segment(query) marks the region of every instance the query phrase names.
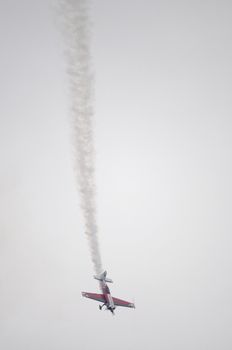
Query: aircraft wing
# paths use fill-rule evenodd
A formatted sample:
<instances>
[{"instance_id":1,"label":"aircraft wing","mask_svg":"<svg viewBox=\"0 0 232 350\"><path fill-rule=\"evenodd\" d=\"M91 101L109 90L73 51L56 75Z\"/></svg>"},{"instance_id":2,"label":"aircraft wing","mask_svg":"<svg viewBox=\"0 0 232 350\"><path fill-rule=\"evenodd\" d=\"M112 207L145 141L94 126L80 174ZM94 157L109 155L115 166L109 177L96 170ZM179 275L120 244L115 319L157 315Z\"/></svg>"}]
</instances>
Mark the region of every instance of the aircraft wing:
<instances>
[{"instance_id":1,"label":"aircraft wing","mask_svg":"<svg viewBox=\"0 0 232 350\"><path fill-rule=\"evenodd\" d=\"M116 306L120 306L124 307L135 308L135 307L134 303L133 303L126 301L113 297L114 298L112 298L115 305Z\"/></svg>"},{"instance_id":2,"label":"aircraft wing","mask_svg":"<svg viewBox=\"0 0 232 350\"><path fill-rule=\"evenodd\" d=\"M88 298L101 302L103 302L104 304L105 300L104 296L103 294L99 294L86 292L82 292L82 296Z\"/></svg>"}]
</instances>

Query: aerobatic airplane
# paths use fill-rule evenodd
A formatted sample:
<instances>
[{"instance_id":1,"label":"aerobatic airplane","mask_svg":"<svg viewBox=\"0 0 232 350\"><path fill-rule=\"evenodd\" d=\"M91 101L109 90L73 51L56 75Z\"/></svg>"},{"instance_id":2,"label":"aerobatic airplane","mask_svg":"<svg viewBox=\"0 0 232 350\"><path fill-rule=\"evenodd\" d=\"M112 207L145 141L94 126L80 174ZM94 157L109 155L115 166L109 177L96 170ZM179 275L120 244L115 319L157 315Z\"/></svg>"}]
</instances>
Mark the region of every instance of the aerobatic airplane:
<instances>
[{"instance_id":1,"label":"aerobatic airplane","mask_svg":"<svg viewBox=\"0 0 232 350\"><path fill-rule=\"evenodd\" d=\"M116 306L120 306L124 307L135 308L135 307L134 303L128 302L111 296L111 295L108 285L107 287L107 283L112 283L114 282L110 279L106 277L107 273L105 270L104 272L97 276L94 276L95 279L100 281L100 287L102 291L102 294L91 293L87 292L82 292L82 296L88 298L104 303L103 304L98 306L101 311L104 306L106 310L110 310L113 315L115 310Z\"/></svg>"}]
</instances>

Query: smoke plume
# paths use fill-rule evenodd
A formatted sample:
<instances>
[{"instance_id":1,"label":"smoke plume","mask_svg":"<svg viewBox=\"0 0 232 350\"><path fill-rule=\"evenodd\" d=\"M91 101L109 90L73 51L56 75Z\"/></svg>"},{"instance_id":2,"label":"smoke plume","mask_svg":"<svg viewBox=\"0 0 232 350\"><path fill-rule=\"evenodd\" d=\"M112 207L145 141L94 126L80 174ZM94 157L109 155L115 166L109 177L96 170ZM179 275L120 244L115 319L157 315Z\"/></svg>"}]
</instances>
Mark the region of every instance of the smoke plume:
<instances>
[{"instance_id":1,"label":"smoke plume","mask_svg":"<svg viewBox=\"0 0 232 350\"><path fill-rule=\"evenodd\" d=\"M64 34L66 45L66 54L68 65L68 70L71 98L72 125L74 132L75 164L79 193L80 193L81 207L83 212L85 224L85 232L87 236L91 253L91 257L95 271L98 275L102 270L101 259L98 241L98 229L96 219L96 203L95 180L95 167L94 162L95 158L93 136L93 127L92 123L93 115L93 79L90 50L90 26L88 14L88 7L89 5L87 0L64 0L60 2L60 12L63 23Z\"/></svg>"}]
</instances>

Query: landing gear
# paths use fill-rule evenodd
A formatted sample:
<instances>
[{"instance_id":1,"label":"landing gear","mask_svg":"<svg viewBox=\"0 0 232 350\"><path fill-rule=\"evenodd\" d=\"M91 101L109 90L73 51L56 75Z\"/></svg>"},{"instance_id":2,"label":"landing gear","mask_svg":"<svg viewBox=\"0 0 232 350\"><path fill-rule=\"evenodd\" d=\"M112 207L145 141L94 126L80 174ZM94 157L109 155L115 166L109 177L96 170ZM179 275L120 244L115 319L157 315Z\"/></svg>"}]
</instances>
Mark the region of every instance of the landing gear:
<instances>
[{"instance_id":1,"label":"landing gear","mask_svg":"<svg viewBox=\"0 0 232 350\"><path fill-rule=\"evenodd\" d=\"M105 304L101 305L99 305L99 309L102 310L103 306L105 306Z\"/></svg>"}]
</instances>

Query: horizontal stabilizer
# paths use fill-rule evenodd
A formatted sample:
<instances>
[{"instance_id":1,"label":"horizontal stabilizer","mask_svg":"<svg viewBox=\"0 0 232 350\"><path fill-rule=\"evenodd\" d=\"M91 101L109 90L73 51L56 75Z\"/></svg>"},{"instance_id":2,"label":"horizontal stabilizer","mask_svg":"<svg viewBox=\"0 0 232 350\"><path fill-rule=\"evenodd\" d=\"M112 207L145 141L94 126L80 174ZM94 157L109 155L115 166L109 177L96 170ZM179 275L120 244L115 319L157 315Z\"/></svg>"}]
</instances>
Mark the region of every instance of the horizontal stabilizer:
<instances>
[{"instance_id":1,"label":"horizontal stabilizer","mask_svg":"<svg viewBox=\"0 0 232 350\"><path fill-rule=\"evenodd\" d=\"M113 283L112 279L106 277L107 273L105 270L104 272L99 275L94 275L94 277L95 279L100 281L104 281L108 283Z\"/></svg>"}]
</instances>

